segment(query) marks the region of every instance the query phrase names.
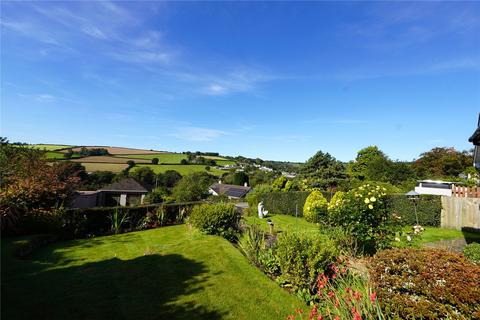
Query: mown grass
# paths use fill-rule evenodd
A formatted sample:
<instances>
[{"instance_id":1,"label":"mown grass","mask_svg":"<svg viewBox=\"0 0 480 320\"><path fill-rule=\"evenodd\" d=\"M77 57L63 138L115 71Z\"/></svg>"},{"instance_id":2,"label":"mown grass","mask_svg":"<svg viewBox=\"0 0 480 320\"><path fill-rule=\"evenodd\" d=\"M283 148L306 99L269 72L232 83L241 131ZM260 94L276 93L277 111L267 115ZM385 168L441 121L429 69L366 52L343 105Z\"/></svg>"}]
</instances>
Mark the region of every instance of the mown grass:
<instances>
[{"instance_id":1,"label":"mown grass","mask_svg":"<svg viewBox=\"0 0 480 320\"><path fill-rule=\"evenodd\" d=\"M451 229L435 227L424 227L425 230L422 232L420 236L412 236L413 241L409 243L406 239L406 234L411 234L413 230L412 226L408 226L403 229L404 235L399 237L402 240L399 242L395 242L394 245L396 247L402 247L409 246L420 247L424 244L447 240L464 239L468 242L474 241L475 242L480 242L480 233L456 230L457 229Z\"/></svg>"},{"instance_id":2,"label":"mown grass","mask_svg":"<svg viewBox=\"0 0 480 320\"><path fill-rule=\"evenodd\" d=\"M265 218L261 219L256 216L246 216L245 220L249 225L256 224L262 229L266 231L270 231L269 226L267 223L267 219L269 219L273 222L274 226L274 230L278 232L287 231L299 232L316 233L320 231L320 226L316 224L308 222L302 217L297 217L286 215L270 215Z\"/></svg>"},{"instance_id":3,"label":"mown grass","mask_svg":"<svg viewBox=\"0 0 480 320\"><path fill-rule=\"evenodd\" d=\"M138 168L145 167L150 167L156 174L163 173L168 170L174 170L178 172L182 175L187 175L196 172L207 172L213 175L217 175L218 176L222 175L225 171L219 170L211 167L210 171L206 171L206 165L158 165L138 164L134 168L130 169L134 171Z\"/></svg>"},{"instance_id":4,"label":"mown grass","mask_svg":"<svg viewBox=\"0 0 480 320\"><path fill-rule=\"evenodd\" d=\"M303 304L299 299L289 294L248 262L246 258L232 244L219 237L202 235L183 225L119 235L55 243L38 249L26 258L20 259L13 256L15 247L22 239L2 241L2 307L1 311L2 319L221 319L281 319Z\"/></svg>"}]
</instances>

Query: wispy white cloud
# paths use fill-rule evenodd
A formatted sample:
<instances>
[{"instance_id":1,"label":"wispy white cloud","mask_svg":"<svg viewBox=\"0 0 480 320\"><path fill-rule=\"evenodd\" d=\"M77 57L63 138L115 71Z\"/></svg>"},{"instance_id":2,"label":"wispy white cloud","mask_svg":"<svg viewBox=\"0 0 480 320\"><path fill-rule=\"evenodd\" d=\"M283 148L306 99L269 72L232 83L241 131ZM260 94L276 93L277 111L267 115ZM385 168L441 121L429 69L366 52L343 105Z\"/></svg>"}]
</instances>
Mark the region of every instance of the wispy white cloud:
<instances>
[{"instance_id":1,"label":"wispy white cloud","mask_svg":"<svg viewBox=\"0 0 480 320\"><path fill-rule=\"evenodd\" d=\"M56 97L52 95L43 93L44 94L38 94L34 95L34 99L39 102L52 102L56 100Z\"/></svg>"},{"instance_id":2,"label":"wispy white cloud","mask_svg":"<svg viewBox=\"0 0 480 320\"><path fill-rule=\"evenodd\" d=\"M224 131L210 128L206 128L187 126L189 127L181 127L177 129L177 132L168 135L182 140L196 141L199 142L211 141L224 136L229 135L229 133Z\"/></svg>"}]
</instances>

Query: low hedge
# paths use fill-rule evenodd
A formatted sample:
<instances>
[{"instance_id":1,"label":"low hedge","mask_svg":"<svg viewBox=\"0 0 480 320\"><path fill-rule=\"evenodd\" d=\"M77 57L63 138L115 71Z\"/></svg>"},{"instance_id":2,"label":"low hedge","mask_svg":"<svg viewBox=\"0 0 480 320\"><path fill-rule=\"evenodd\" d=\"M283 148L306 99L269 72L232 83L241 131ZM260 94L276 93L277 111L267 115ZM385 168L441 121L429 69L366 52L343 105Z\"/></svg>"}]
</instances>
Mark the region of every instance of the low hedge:
<instances>
[{"instance_id":1,"label":"low hedge","mask_svg":"<svg viewBox=\"0 0 480 320\"><path fill-rule=\"evenodd\" d=\"M427 226L439 227L441 223L441 209L442 211L441 197L433 195L421 195L416 203L418 217L420 225ZM412 200L408 199L405 195L389 195L386 199L386 203L387 207L391 213L395 213L400 216L401 216L403 225L415 225L416 221L413 204Z\"/></svg>"},{"instance_id":2,"label":"low hedge","mask_svg":"<svg viewBox=\"0 0 480 320\"><path fill-rule=\"evenodd\" d=\"M148 221L153 220L152 217L156 217L162 222L149 225L156 226L161 226L177 224L183 222L190 212L192 207L200 202L189 202L191 203L171 204L161 204L132 207L101 207L73 209L66 210L62 215L62 226L59 231L63 238L79 238L91 236L103 235L111 233L111 215L117 210L122 213L126 212L128 216L128 220L123 229L126 231L130 231L148 228Z\"/></svg>"},{"instance_id":3,"label":"low hedge","mask_svg":"<svg viewBox=\"0 0 480 320\"><path fill-rule=\"evenodd\" d=\"M202 232L206 234L222 236L229 240L235 240L239 231L239 224L241 216L240 212L237 211L233 203L223 203L219 203L198 205L193 207L191 214L188 219L188 223Z\"/></svg>"}]
</instances>

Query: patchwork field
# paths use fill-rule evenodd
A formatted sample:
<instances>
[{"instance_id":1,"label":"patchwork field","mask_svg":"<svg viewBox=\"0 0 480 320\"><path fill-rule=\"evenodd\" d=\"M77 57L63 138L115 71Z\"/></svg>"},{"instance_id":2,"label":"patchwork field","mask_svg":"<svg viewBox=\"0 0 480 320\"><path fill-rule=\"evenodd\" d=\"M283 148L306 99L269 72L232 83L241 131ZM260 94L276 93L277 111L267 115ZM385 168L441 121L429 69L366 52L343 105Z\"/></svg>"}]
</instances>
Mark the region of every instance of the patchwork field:
<instances>
[{"instance_id":1,"label":"patchwork field","mask_svg":"<svg viewBox=\"0 0 480 320\"><path fill-rule=\"evenodd\" d=\"M112 155L116 155L145 154L158 154L159 152L160 151L146 150L120 147L100 146L85 146L85 148L90 149L96 149L100 148L105 149ZM81 150L81 147L76 147L72 149L75 153Z\"/></svg>"},{"instance_id":2,"label":"patchwork field","mask_svg":"<svg viewBox=\"0 0 480 320\"><path fill-rule=\"evenodd\" d=\"M129 158L135 160L135 159L139 159L150 160L154 158L158 158L159 159L159 163L172 164L179 164L183 159L187 159L187 155L178 153L156 153L152 154L139 154L119 155L115 157L120 158Z\"/></svg>"},{"instance_id":3,"label":"patchwork field","mask_svg":"<svg viewBox=\"0 0 480 320\"><path fill-rule=\"evenodd\" d=\"M53 151L66 148L71 147L70 145L62 145L44 144L36 144L31 146L37 149L39 149L49 151Z\"/></svg>"},{"instance_id":4,"label":"patchwork field","mask_svg":"<svg viewBox=\"0 0 480 320\"><path fill-rule=\"evenodd\" d=\"M163 173L168 170L174 170L178 172L182 175L187 175L196 172L207 172L211 174L219 176L226 171L219 170L212 167L209 172L205 169L206 165L150 165L140 164L135 166L132 170L136 170L138 168L146 166L151 168L156 174Z\"/></svg>"},{"instance_id":5,"label":"patchwork field","mask_svg":"<svg viewBox=\"0 0 480 320\"><path fill-rule=\"evenodd\" d=\"M86 168L84 169L88 172L99 171L111 171L115 173L116 173L120 172L126 168L127 168L127 164L119 163L103 163L97 162L99 163L87 162L82 162L81 164Z\"/></svg>"},{"instance_id":6,"label":"patchwork field","mask_svg":"<svg viewBox=\"0 0 480 320\"><path fill-rule=\"evenodd\" d=\"M2 242L1 313L2 319L211 319L284 319L297 308L306 307L298 298L288 293L250 263L231 243L221 237L201 235L184 225L118 235L79 240L58 242L38 249L24 259L13 256L17 247L28 242L29 238L10 239Z\"/></svg>"},{"instance_id":7,"label":"patchwork field","mask_svg":"<svg viewBox=\"0 0 480 320\"><path fill-rule=\"evenodd\" d=\"M89 157L85 157L78 159L70 160L74 162L91 163L110 163L114 164L121 163L125 164L130 160L134 161L136 163L143 163L148 164L152 162L150 160L140 159L135 159L128 157L123 157L103 156L87 156Z\"/></svg>"}]
</instances>

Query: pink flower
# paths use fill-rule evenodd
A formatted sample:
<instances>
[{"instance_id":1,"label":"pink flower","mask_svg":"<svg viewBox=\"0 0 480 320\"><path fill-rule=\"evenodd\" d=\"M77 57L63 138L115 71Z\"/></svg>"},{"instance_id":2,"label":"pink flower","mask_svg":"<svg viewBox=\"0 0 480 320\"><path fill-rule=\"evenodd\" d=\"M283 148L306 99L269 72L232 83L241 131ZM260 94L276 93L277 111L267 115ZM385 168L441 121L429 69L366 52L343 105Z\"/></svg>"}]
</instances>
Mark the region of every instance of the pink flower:
<instances>
[{"instance_id":1,"label":"pink flower","mask_svg":"<svg viewBox=\"0 0 480 320\"><path fill-rule=\"evenodd\" d=\"M315 318L317 315L318 314L317 305L314 305L314 306L310 312L309 316L309 320L311 320L315 319Z\"/></svg>"},{"instance_id":2,"label":"pink flower","mask_svg":"<svg viewBox=\"0 0 480 320\"><path fill-rule=\"evenodd\" d=\"M375 301L377 297L377 296L376 292L373 292L370 296L370 300L372 303L375 302Z\"/></svg>"}]
</instances>

